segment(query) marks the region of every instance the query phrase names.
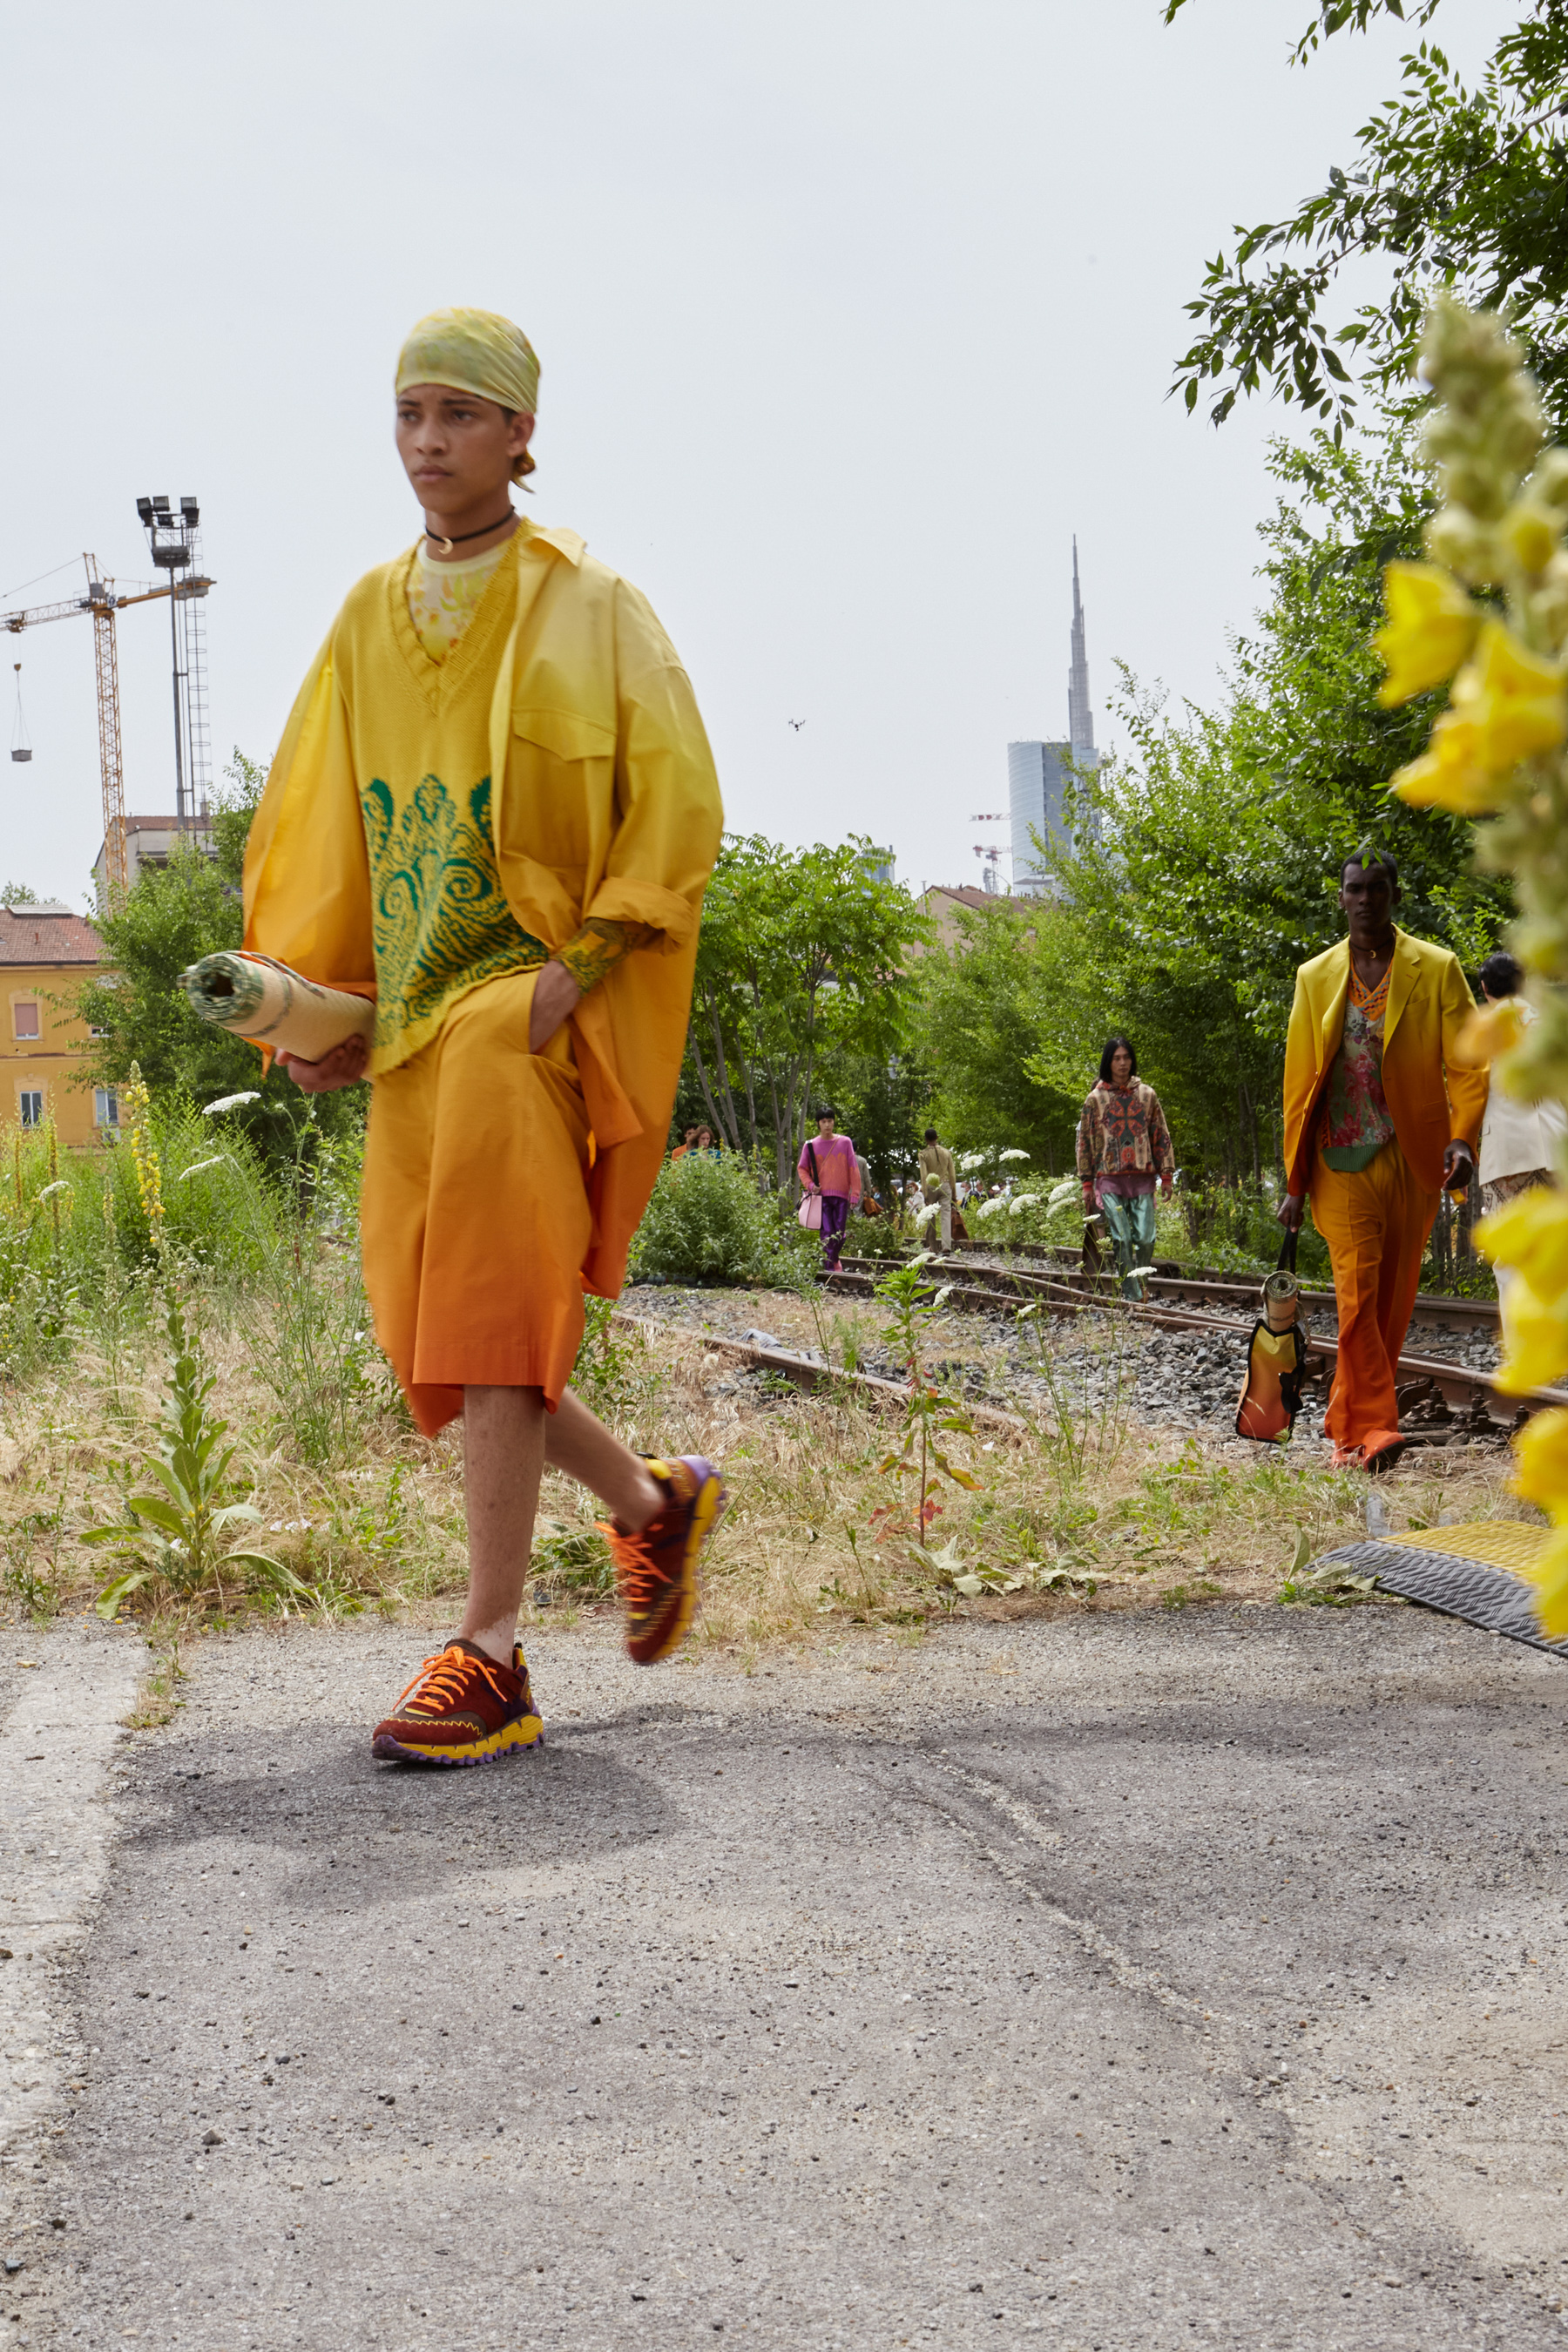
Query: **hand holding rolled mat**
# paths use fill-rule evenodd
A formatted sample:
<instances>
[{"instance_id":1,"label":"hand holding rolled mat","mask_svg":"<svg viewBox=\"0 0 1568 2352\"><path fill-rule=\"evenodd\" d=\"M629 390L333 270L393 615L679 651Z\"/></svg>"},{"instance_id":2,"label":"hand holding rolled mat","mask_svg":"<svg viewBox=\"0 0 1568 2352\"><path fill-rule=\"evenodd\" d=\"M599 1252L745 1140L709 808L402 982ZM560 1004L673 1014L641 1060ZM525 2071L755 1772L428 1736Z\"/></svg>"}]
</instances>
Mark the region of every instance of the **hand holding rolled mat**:
<instances>
[{"instance_id":1,"label":"hand holding rolled mat","mask_svg":"<svg viewBox=\"0 0 1568 2352\"><path fill-rule=\"evenodd\" d=\"M316 1061L355 1034L369 1038L374 1024L374 1004L364 998L323 987L272 959L240 951L222 951L208 955L181 973L179 982L197 1016L242 1037L309 1062Z\"/></svg>"}]
</instances>

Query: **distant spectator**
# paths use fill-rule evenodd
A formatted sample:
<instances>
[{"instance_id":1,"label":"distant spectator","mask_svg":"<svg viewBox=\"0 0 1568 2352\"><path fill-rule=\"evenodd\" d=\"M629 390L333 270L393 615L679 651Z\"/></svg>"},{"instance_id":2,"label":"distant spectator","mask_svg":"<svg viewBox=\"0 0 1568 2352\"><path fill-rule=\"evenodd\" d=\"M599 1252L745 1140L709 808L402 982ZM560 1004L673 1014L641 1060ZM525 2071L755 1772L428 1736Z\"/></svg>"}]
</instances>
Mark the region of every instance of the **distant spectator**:
<instances>
[{"instance_id":1,"label":"distant spectator","mask_svg":"<svg viewBox=\"0 0 1568 2352\"><path fill-rule=\"evenodd\" d=\"M941 1145L935 1127L928 1127L918 1160L926 1200L937 1202L939 1211L940 1246L944 1253L952 1248L952 1219L957 1186L956 1170L951 1151Z\"/></svg>"},{"instance_id":2,"label":"distant spectator","mask_svg":"<svg viewBox=\"0 0 1568 2352\"><path fill-rule=\"evenodd\" d=\"M696 1126L686 1129L683 1141L672 1150L670 1156L672 1160L676 1160L687 1155L693 1148L700 1131Z\"/></svg>"},{"instance_id":3,"label":"distant spectator","mask_svg":"<svg viewBox=\"0 0 1568 2352\"><path fill-rule=\"evenodd\" d=\"M1480 1138L1479 1169L1483 1208L1488 1213L1526 1189L1559 1182L1552 1158L1568 1131L1568 1113L1553 1099L1528 1102L1509 1095L1494 1077L1489 1088ZM1536 1017L1534 1009L1520 993L1523 972L1516 959L1500 950L1483 962L1479 976L1483 994L1489 1003L1514 1004L1527 1024Z\"/></svg>"}]
</instances>

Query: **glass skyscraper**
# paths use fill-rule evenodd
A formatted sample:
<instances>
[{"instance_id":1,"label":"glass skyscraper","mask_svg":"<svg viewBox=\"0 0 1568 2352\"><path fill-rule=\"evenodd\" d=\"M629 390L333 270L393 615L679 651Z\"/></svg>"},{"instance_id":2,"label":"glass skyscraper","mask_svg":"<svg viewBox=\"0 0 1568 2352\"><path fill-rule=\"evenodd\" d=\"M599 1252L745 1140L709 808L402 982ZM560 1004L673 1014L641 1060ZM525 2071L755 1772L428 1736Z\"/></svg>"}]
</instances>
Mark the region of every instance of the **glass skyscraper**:
<instances>
[{"instance_id":1,"label":"glass skyscraper","mask_svg":"<svg viewBox=\"0 0 1568 2352\"><path fill-rule=\"evenodd\" d=\"M1098 766L1088 668L1085 616L1081 604L1076 535L1073 543L1073 614L1068 678L1068 734L1065 741L1024 740L1008 744L1013 893L1016 895L1037 894L1050 887L1050 877L1035 838L1046 843L1069 843L1074 835L1066 816L1066 797L1076 780L1071 771ZM1098 820L1090 813L1088 827L1098 839Z\"/></svg>"}]
</instances>

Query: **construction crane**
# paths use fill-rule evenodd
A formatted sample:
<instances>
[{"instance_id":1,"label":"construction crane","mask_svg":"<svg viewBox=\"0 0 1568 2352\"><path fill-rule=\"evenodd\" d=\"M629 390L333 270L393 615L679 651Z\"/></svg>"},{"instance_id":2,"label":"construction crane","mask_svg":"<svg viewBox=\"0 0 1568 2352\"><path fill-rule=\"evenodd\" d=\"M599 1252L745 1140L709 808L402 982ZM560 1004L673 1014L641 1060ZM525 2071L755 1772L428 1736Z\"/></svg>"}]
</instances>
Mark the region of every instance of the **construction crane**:
<instances>
[{"instance_id":1,"label":"construction crane","mask_svg":"<svg viewBox=\"0 0 1568 2352\"><path fill-rule=\"evenodd\" d=\"M201 574L133 594L117 595L114 582L101 577L95 555L84 552L88 588L87 596L0 614L0 625L13 633L86 612L92 616L104 825L105 896L110 907L120 902L127 887L126 838L115 614L130 606L169 598L205 596L213 583Z\"/></svg>"},{"instance_id":2,"label":"construction crane","mask_svg":"<svg viewBox=\"0 0 1568 2352\"><path fill-rule=\"evenodd\" d=\"M986 862L983 871L983 883L987 895L1000 895L999 863L1003 852L998 845L974 844L973 847L975 855ZM970 822L977 824L1005 821L1006 813L978 813L972 814Z\"/></svg>"}]
</instances>

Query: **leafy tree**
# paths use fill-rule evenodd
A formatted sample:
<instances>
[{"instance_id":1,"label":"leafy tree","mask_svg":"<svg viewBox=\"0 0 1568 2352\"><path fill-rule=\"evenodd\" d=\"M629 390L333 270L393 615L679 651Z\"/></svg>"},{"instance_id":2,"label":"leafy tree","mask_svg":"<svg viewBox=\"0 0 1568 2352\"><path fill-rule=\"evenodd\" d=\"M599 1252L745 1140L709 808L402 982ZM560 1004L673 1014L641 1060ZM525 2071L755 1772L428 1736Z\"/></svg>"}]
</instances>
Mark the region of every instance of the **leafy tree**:
<instances>
[{"instance_id":1,"label":"leafy tree","mask_svg":"<svg viewBox=\"0 0 1568 2352\"><path fill-rule=\"evenodd\" d=\"M1356 415L1356 393L1342 352L1359 373L1384 393L1409 376L1424 316L1437 288L1450 286L1477 308L1508 307L1558 423L1568 415L1568 139L1562 118L1568 68L1568 11L1560 0L1531 0L1517 25L1500 38L1476 87L1466 88L1439 47L1425 40L1403 59L1403 87L1362 125L1349 166L1331 165L1326 184L1285 218L1235 229L1236 247L1209 263L1200 297L1186 307L1201 328L1176 371L1189 410L1212 388L1211 419L1223 423L1241 394L1268 389L1332 425L1336 438ZM1423 26L1436 15L1441 0L1322 0L1295 50L1300 64L1321 40L1384 15ZM1320 313L1346 269L1370 255L1394 263L1392 285L1332 330ZM1188 0L1165 0L1168 24Z\"/></svg>"},{"instance_id":2,"label":"leafy tree","mask_svg":"<svg viewBox=\"0 0 1568 2352\"><path fill-rule=\"evenodd\" d=\"M10 908L39 904L37 894L26 885L8 881L0 890L0 907Z\"/></svg>"},{"instance_id":3,"label":"leafy tree","mask_svg":"<svg viewBox=\"0 0 1568 2352\"><path fill-rule=\"evenodd\" d=\"M355 1090L308 1099L276 1066L263 1077L258 1049L195 1016L177 982L180 972L203 955L241 944L243 925L240 891L246 840L265 782L265 771L237 752L226 772L233 788L213 805L211 853L177 840L165 866L142 866L121 906L96 919L105 950L106 970L79 991L74 1006L95 1034L86 1084L123 1086L134 1059L153 1092L182 1092L201 1102L226 1094L255 1090L260 1098L238 1114L252 1139L275 1160L293 1160L301 1128L344 1131L363 1117Z\"/></svg>"},{"instance_id":4,"label":"leafy tree","mask_svg":"<svg viewBox=\"0 0 1568 2352\"><path fill-rule=\"evenodd\" d=\"M705 896L688 1055L698 1079L708 1118L732 1149L757 1158L771 1150L779 1188L789 1186L816 1094L837 1084L837 1073L870 1060L889 1068L904 1045L910 983L903 967L908 948L925 936L926 924L907 890L875 877L881 854L865 838L795 851L758 836L726 838Z\"/></svg>"},{"instance_id":5,"label":"leafy tree","mask_svg":"<svg viewBox=\"0 0 1568 2352\"><path fill-rule=\"evenodd\" d=\"M885 1196L913 1172L931 1092L931 1073L924 1055L917 1049L882 1056L839 1057L835 1065L831 1093L840 1127L850 1134L869 1168L873 1186ZM907 992L912 1009L916 991Z\"/></svg>"},{"instance_id":6,"label":"leafy tree","mask_svg":"<svg viewBox=\"0 0 1568 2352\"><path fill-rule=\"evenodd\" d=\"M954 943L934 950L918 962L917 1034L935 1077L931 1118L946 1141L968 1148L997 1143L1026 1149L1037 1167L1049 1172L1070 1164L1077 1118L1100 1052L1096 1044L1088 1078L1080 1083L1074 1068L1087 1052L1097 1007L1085 1005L1080 980L1095 981L1102 970L1082 925L1069 910L1045 899L1027 914L1010 903L959 912ZM1047 1040L1058 1050L1047 1069L1041 1056ZM1065 971L1070 979L1067 995L1052 985Z\"/></svg>"}]
</instances>

